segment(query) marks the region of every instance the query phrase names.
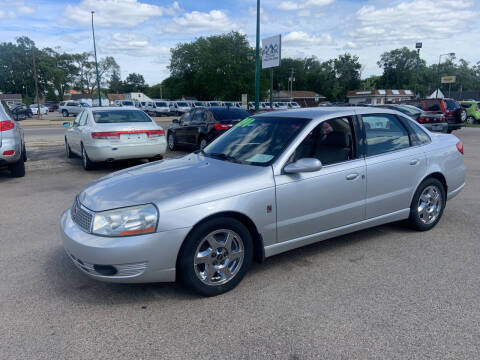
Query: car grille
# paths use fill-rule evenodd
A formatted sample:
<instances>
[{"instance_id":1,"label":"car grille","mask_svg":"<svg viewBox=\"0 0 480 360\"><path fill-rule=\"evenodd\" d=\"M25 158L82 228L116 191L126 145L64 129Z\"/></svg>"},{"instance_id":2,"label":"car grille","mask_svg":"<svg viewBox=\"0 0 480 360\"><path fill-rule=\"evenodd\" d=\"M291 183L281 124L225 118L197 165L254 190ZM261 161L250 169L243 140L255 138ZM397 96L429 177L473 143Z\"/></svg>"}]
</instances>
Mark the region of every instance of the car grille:
<instances>
[{"instance_id":1,"label":"car grille","mask_svg":"<svg viewBox=\"0 0 480 360\"><path fill-rule=\"evenodd\" d=\"M71 216L74 222L81 228L86 232L90 232L93 219L93 214L85 210L81 205L77 197L71 209Z\"/></svg>"}]
</instances>

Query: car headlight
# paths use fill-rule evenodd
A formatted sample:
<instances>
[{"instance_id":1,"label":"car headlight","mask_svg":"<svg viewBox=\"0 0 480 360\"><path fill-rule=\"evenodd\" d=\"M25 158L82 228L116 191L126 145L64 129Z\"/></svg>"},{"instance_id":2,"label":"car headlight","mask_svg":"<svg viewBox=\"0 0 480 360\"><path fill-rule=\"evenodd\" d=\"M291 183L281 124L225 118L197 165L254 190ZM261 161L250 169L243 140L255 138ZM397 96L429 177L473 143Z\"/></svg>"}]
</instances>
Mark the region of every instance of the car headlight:
<instances>
[{"instance_id":1,"label":"car headlight","mask_svg":"<svg viewBox=\"0 0 480 360\"><path fill-rule=\"evenodd\" d=\"M150 203L146 205L136 206L100 212L96 213L94 216L92 233L99 235L116 237L138 235L152 233L156 231L158 220L158 211L156 207Z\"/></svg>"}]
</instances>

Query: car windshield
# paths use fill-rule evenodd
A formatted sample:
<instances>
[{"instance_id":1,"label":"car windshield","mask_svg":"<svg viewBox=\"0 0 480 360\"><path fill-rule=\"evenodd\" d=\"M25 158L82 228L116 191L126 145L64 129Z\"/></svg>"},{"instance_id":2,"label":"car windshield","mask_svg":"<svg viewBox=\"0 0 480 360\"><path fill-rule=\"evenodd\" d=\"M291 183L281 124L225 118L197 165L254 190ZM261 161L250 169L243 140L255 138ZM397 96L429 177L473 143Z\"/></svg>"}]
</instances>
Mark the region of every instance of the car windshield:
<instances>
[{"instance_id":1,"label":"car windshield","mask_svg":"<svg viewBox=\"0 0 480 360\"><path fill-rule=\"evenodd\" d=\"M137 110L98 110L93 112L93 116L96 123L126 123L149 122L153 122L143 111Z\"/></svg>"},{"instance_id":2,"label":"car windshield","mask_svg":"<svg viewBox=\"0 0 480 360\"><path fill-rule=\"evenodd\" d=\"M188 107L189 105L185 102L178 102L177 105L181 107Z\"/></svg>"},{"instance_id":3,"label":"car windshield","mask_svg":"<svg viewBox=\"0 0 480 360\"><path fill-rule=\"evenodd\" d=\"M291 105L295 106L299 106L298 103L294 102L292 102Z\"/></svg>"},{"instance_id":4,"label":"car windshield","mask_svg":"<svg viewBox=\"0 0 480 360\"><path fill-rule=\"evenodd\" d=\"M284 150L309 121L308 119L292 118L268 117L251 118L251 117L243 120L214 141L204 149L205 155L229 161L260 166L266 166L271 164Z\"/></svg>"},{"instance_id":5,"label":"car windshield","mask_svg":"<svg viewBox=\"0 0 480 360\"><path fill-rule=\"evenodd\" d=\"M212 102L211 101L210 106L218 106L221 105L217 102Z\"/></svg>"},{"instance_id":6,"label":"car windshield","mask_svg":"<svg viewBox=\"0 0 480 360\"><path fill-rule=\"evenodd\" d=\"M195 104L194 102L195 106L203 106L203 103L201 102L195 102Z\"/></svg>"},{"instance_id":7,"label":"car windshield","mask_svg":"<svg viewBox=\"0 0 480 360\"><path fill-rule=\"evenodd\" d=\"M157 107L168 107L168 105L164 102L157 102L155 103Z\"/></svg>"},{"instance_id":8,"label":"car windshield","mask_svg":"<svg viewBox=\"0 0 480 360\"><path fill-rule=\"evenodd\" d=\"M125 106L133 106L133 102L129 101L124 101L122 104Z\"/></svg>"},{"instance_id":9,"label":"car windshield","mask_svg":"<svg viewBox=\"0 0 480 360\"><path fill-rule=\"evenodd\" d=\"M211 112L213 113L215 120L219 121L232 120L241 120L251 115L243 109L223 109L219 108L221 109L212 109Z\"/></svg>"}]
</instances>

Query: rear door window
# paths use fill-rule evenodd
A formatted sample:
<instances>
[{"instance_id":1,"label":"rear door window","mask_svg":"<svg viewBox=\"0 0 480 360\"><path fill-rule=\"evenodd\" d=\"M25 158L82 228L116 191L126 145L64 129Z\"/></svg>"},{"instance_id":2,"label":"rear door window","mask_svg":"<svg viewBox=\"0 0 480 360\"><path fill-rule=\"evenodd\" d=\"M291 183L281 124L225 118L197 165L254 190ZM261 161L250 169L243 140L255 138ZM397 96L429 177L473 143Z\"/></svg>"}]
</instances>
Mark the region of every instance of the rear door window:
<instances>
[{"instance_id":1,"label":"rear door window","mask_svg":"<svg viewBox=\"0 0 480 360\"><path fill-rule=\"evenodd\" d=\"M390 114L367 114L362 116L365 130L367 145L367 156L378 155L410 147L410 142L409 135L406 129L394 115Z\"/></svg>"}]
</instances>

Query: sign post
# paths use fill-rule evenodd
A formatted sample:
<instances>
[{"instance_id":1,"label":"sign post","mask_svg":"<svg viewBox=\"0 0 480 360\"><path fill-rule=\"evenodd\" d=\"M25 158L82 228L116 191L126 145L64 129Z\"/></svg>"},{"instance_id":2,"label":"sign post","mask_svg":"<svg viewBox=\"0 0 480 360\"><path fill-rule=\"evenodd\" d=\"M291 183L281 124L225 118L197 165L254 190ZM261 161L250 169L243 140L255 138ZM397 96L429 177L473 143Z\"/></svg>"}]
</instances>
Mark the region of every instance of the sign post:
<instances>
[{"instance_id":1,"label":"sign post","mask_svg":"<svg viewBox=\"0 0 480 360\"><path fill-rule=\"evenodd\" d=\"M278 35L263 39L262 40L262 68L265 69L270 68L270 107L273 108L273 68L280 66L281 60L281 35Z\"/></svg>"}]
</instances>

